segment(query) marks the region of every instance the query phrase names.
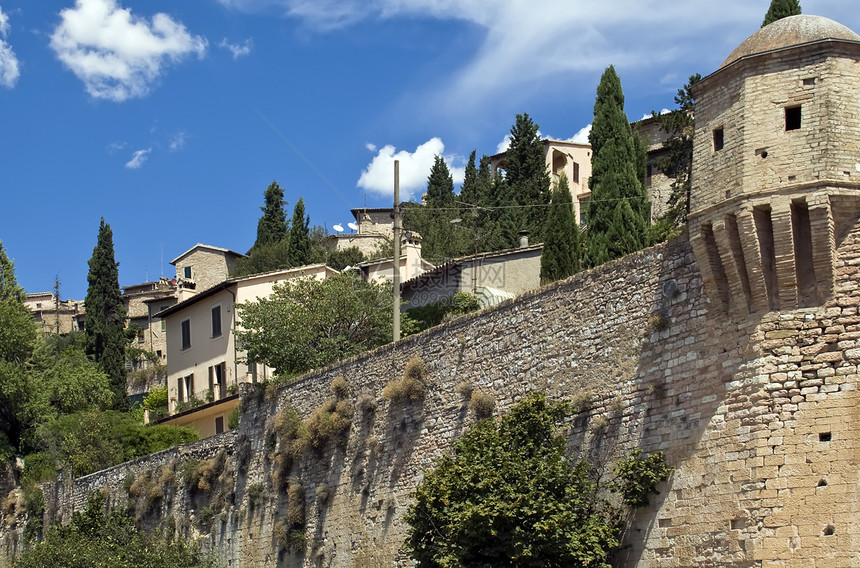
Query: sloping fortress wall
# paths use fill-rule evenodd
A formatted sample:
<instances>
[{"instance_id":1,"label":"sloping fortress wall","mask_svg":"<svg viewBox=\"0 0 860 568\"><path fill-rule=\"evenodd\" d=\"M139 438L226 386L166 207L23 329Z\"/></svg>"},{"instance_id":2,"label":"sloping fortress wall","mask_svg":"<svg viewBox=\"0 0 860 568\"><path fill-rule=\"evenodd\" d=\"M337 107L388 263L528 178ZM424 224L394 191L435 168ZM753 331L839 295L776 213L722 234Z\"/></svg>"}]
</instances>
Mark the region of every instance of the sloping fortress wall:
<instances>
[{"instance_id":1,"label":"sloping fortress wall","mask_svg":"<svg viewBox=\"0 0 860 568\"><path fill-rule=\"evenodd\" d=\"M734 319L708 301L690 246L684 238L639 253L509 303L305 377L277 392L244 391L244 412L238 430L65 483L46 492L49 521L69 520L71 510L82 508L89 493L106 487L114 505L130 505L144 525L174 526L181 534L203 539L232 567L408 565L400 549L406 530L401 518L423 473L473 421L456 386L465 381L494 396L502 413L527 391L538 390L588 403L571 425L570 449L580 456L604 465L633 448L663 451L676 470L652 506L639 512L626 532L628 546L618 566L853 566L858 564L857 436L852 427L858 411L857 363L860 358L859 292L860 232L855 218L836 252L836 296L819 307L767 313L758 318ZM337 375L346 378L356 410L346 439L309 452L285 465L284 450L275 433L277 413L291 404L305 419L330 397L329 386ZM400 377L408 359L418 356L428 364L427 391L423 402L392 402L381 395L387 383ZM297 504L303 505L307 540L297 554L284 535ZM4 540L8 554L13 548L9 533Z\"/></svg>"}]
</instances>

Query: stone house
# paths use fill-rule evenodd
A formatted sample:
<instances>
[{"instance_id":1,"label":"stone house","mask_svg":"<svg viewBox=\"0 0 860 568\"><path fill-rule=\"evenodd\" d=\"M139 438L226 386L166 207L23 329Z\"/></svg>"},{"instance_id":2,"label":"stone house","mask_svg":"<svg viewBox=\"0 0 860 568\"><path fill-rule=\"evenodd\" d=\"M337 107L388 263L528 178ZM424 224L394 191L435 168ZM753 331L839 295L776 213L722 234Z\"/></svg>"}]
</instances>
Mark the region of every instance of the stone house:
<instances>
[{"instance_id":1,"label":"stone house","mask_svg":"<svg viewBox=\"0 0 860 568\"><path fill-rule=\"evenodd\" d=\"M176 267L176 280L179 290L179 301L184 300L198 292L205 290L221 283L227 278L231 270L235 267L238 260L246 255L227 249L198 243L194 246L169 262Z\"/></svg>"},{"instance_id":2,"label":"stone house","mask_svg":"<svg viewBox=\"0 0 860 568\"><path fill-rule=\"evenodd\" d=\"M364 208L350 209L355 221L348 226L349 231L327 236L328 246L333 250L342 250L355 247L367 256L371 256L390 245L393 239L393 208Z\"/></svg>"},{"instance_id":3,"label":"stone house","mask_svg":"<svg viewBox=\"0 0 860 568\"><path fill-rule=\"evenodd\" d=\"M84 302L75 300L58 300L52 292L41 293L27 294L23 304L31 310L35 322L44 333L53 333L66 334L76 331L83 331L85 322L85 315Z\"/></svg>"}]
</instances>

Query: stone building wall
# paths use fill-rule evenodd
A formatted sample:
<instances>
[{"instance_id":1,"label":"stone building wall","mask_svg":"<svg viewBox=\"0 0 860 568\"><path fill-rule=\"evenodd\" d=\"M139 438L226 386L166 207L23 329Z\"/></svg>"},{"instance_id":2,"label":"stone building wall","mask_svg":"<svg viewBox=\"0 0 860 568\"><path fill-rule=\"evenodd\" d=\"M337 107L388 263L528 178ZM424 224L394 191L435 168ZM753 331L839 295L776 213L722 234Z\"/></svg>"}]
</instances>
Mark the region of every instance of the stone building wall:
<instances>
[{"instance_id":1,"label":"stone building wall","mask_svg":"<svg viewBox=\"0 0 860 568\"><path fill-rule=\"evenodd\" d=\"M856 81L860 59L855 46L813 46L757 56L754 62L739 61L702 80L694 89L697 97L692 209L694 213L759 191L768 191L827 180L856 182L860 176L857 168L860 139L860 88ZM801 106L801 125L799 129L785 131L785 108ZM723 132L723 149L714 150L714 132L720 128Z\"/></svg>"},{"instance_id":2,"label":"stone building wall","mask_svg":"<svg viewBox=\"0 0 860 568\"><path fill-rule=\"evenodd\" d=\"M242 420L235 431L86 477L45 492L55 519L64 519L96 489L107 487L116 505L130 499L129 478L163 478L165 468L179 473L190 458L227 457L216 482L188 487L180 473L140 521L153 527L169 515L181 534L199 538L234 567L408 565L400 548L406 533L402 518L421 475L474 422L456 385L466 381L493 395L502 413L528 391L541 390L557 396L591 401L570 425L569 450L607 470L615 459L634 448L664 451L675 472L651 505L630 518L618 566L643 568L695 566L746 567L859 566L855 526L859 519L857 437L850 428L857 411L857 363L860 359L860 291L860 233L855 223L837 244L836 296L819 307L772 312L740 318L714 307L702 291L702 277L685 237L578 275L520 298L306 376L279 390L244 390ZM356 411L347 441L305 454L286 471L274 431L276 414L291 404L306 418L330 396L328 387L337 375L349 382L352 402L373 412ZM392 403L381 396L386 383L401 376L406 362L417 355L428 364L427 395L421 404ZM285 476L304 491L307 544L301 556L279 546L290 504L282 482Z\"/></svg>"}]
</instances>

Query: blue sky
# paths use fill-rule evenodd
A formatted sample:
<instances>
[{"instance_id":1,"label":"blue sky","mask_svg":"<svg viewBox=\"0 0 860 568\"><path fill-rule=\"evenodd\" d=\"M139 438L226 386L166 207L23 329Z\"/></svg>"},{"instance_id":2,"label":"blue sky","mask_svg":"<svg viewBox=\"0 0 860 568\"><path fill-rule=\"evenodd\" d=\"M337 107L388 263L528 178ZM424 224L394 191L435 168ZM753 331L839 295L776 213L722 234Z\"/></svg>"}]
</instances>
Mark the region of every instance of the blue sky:
<instances>
[{"instance_id":1,"label":"blue sky","mask_svg":"<svg viewBox=\"0 0 860 568\"><path fill-rule=\"evenodd\" d=\"M62 298L84 299L88 261L95 243L100 216L112 226L122 286L175 275L169 261L199 242L245 252L253 242L264 189L275 178L286 191L289 212L302 195L313 223L327 226L352 221L349 208L391 206L394 154L401 160L401 188L405 197L420 195L435 154L442 154L457 173L470 153L495 154L518 113L528 112L549 138L571 139L590 123L596 85L604 67L614 63L622 80L630 119L673 105L673 95L691 73L711 74L738 43L758 29L770 0L541 0L147 0L0 0L0 239L15 264L19 282L29 292L49 291L59 275ZM860 31L860 14L849 0L802 0L804 13L827 16Z\"/></svg>"}]
</instances>

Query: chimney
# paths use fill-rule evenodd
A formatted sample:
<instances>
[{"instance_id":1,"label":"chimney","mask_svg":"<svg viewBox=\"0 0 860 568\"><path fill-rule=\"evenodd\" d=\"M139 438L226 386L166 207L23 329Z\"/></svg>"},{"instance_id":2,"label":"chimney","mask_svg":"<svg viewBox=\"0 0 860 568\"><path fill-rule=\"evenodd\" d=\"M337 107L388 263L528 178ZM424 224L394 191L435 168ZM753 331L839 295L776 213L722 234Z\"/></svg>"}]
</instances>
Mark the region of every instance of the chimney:
<instances>
[{"instance_id":1,"label":"chimney","mask_svg":"<svg viewBox=\"0 0 860 568\"><path fill-rule=\"evenodd\" d=\"M529 243L528 238L529 234L528 231L521 231L518 233L519 237L519 247L521 248L525 248L529 246Z\"/></svg>"}]
</instances>

